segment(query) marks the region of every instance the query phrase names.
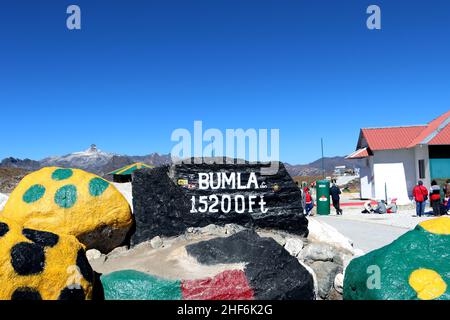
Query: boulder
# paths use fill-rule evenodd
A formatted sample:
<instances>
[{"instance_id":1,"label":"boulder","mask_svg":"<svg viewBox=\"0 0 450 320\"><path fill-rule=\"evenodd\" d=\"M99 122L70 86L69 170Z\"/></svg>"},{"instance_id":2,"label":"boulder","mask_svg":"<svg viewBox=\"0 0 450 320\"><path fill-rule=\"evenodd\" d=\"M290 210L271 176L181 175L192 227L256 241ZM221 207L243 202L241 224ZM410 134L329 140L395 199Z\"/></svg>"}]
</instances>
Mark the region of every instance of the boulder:
<instances>
[{"instance_id":1,"label":"boulder","mask_svg":"<svg viewBox=\"0 0 450 320\"><path fill-rule=\"evenodd\" d=\"M157 236L152 239L151 239L150 243L152 247L152 248L156 249L162 246L163 244L163 243L162 239L158 236Z\"/></svg>"},{"instance_id":2,"label":"boulder","mask_svg":"<svg viewBox=\"0 0 450 320\"><path fill-rule=\"evenodd\" d=\"M353 247L352 241L343 235L335 228L323 222L317 220L312 216L309 220L308 228L309 232L308 239L314 242L320 242L329 244L334 246L334 247L349 251L351 253L356 254L356 251Z\"/></svg>"},{"instance_id":3,"label":"boulder","mask_svg":"<svg viewBox=\"0 0 450 320\"><path fill-rule=\"evenodd\" d=\"M0 300L83 300L92 298L95 276L86 258L84 246L73 236L57 234L50 232L23 227L9 219L0 217Z\"/></svg>"},{"instance_id":4,"label":"boulder","mask_svg":"<svg viewBox=\"0 0 450 320\"><path fill-rule=\"evenodd\" d=\"M342 273L338 273L335 278L334 283L334 288L338 293L342 295L343 293L343 287L344 275Z\"/></svg>"},{"instance_id":5,"label":"boulder","mask_svg":"<svg viewBox=\"0 0 450 320\"><path fill-rule=\"evenodd\" d=\"M91 250L87 250L86 255L86 256L89 261L101 258L102 256L101 252L99 250L93 249L89 249Z\"/></svg>"},{"instance_id":6,"label":"boulder","mask_svg":"<svg viewBox=\"0 0 450 320\"><path fill-rule=\"evenodd\" d=\"M127 246L121 246L116 248L107 254L109 255L105 256L108 258L120 256L127 252L128 248Z\"/></svg>"},{"instance_id":7,"label":"boulder","mask_svg":"<svg viewBox=\"0 0 450 320\"><path fill-rule=\"evenodd\" d=\"M226 224L225 227L225 234L230 235L237 233L244 230L245 228L239 225L235 224Z\"/></svg>"},{"instance_id":8,"label":"boulder","mask_svg":"<svg viewBox=\"0 0 450 320\"><path fill-rule=\"evenodd\" d=\"M94 248L104 252L110 251L123 243L133 222L130 206L124 197L107 181L97 176L78 169L65 169L54 167L47 167L28 175L23 179L12 193L0 217L10 218L21 224L26 224L31 228L62 234L74 235L89 249Z\"/></svg>"},{"instance_id":9,"label":"boulder","mask_svg":"<svg viewBox=\"0 0 450 320\"><path fill-rule=\"evenodd\" d=\"M297 257L303 248L303 242L301 239L295 238L288 238L284 247L292 256Z\"/></svg>"},{"instance_id":10,"label":"boulder","mask_svg":"<svg viewBox=\"0 0 450 320\"><path fill-rule=\"evenodd\" d=\"M305 263L299 259L298 258L298 262L309 272L313 279L314 295L314 297L317 299L319 297L318 288L318 281L317 276L312 268Z\"/></svg>"},{"instance_id":11,"label":"boulder","mask_svg":"<svg viewBox=\"0 0 450 320\"><path fill-rule=\"evenodd\" d=\"M136 254L140 257L142 264L139 271L121 271L110 274L103 275L102 280L106 299L172 299L195 300L210 300L301 299L310 300L315 298L313 276L300 262L272 239L259 237L253 230L245 230L230 236L221 236L202 241L195 240L187 243L179 236L178 243L175 239L164 248L148 251L148 261L144 260L143 252L137 247L132 248L128 253L128 260ZM164 291L168 294L163 296Z\"/></svg>"},{"instance_id":12,"label":"boulder","mask_svg":"<svg viewBox=\"0 0 450 320\"><path fill-rule=\"evenodd\" d=\"M285 246L287 240L286 239L286 235L281 234L278 232L274 230L268 230L260 229L256 232L262 237L269 237L273 239L279 244L282 246Z\"/></svg>"},{"instance_id":13,"label":"boulder","mask_svg":"<svg viewBox=\"0 0 450 320\"><path fill-rule=\"evenodd\" d=\"M281 299L310 300L315 298L314 291L313 277L299 262L296 258L291 256L287 251L274 240L270 238L261 238L253 230L245 230L226 238L215 238L207 241L191 244L186 247L188 254L195 258L199 263L208 265L234 263L245 263L245 268L244 273L249 285L253 292L253 298L260 300L277 300Z\"/></svg>"},{"instance_id":14,"label":"boulder","mask_svg":"<svg viewBox=\"0 0 450 320\"><path fill-rule=\"evenodd\" d=\"M316 261L309 265L314 271L317 277L318 293L321 299L327 299L331 289L333 289L334 282L335 278L338 273L342 272L342 268L337 264L333 262L327 261Z\"/></svg>"},{"instance_id":15,"label":"boulder","mask_svg":"<svg viewBox=\"0 0 450 320\"><path fill-rule=\"evenodd\" d=\"M284 230L306 237L308 233L308 222L303 213L300 191L281 162L278 171L275 175L260 175L261 170L266 166L258 163L232 164L196 164L191 164L180 164L152 169L145 169L135 172L133 178L133 204L136 223L136 230L131 239L132 245L149 240L156 236L174 236L182 234L190 227L204 227L211 224L222 226L229 224L236 224L248 228L257 227Z\"/></svg>"},{"instance_id":16,"label":"boulder","mask_svg":"<svg viewBox=\"0 0 450 320\"><path fill-rule=\"evenodd\" d=\"M344 299L349 300L450 300L450 275L449 268L450 246L450 217L441 217L422 222L414 229L401 236L389 245L352 260L345 271L344 286Z\"/></svg>"},{"instance_id":17,"label":"boulder","mask_svg":"<svg viewBox=\"0 0 450 320\"><path fill-rule=\"evenodd\" d=\"M338 301L343 300L342 293L338 292L335 288L331 288L330 292L329 292L326 300L331 300Z\"/></svg>"},{"instance_id":18,"label":"boulder","mask_svg":"<svg viewBox=\"0 0 450 320\"><path fill-rule=\"evenodd\" d=\"M316 242L318 243L312 243L306 246L301 252L299 258L307 262L322 261L332 261L336 258L338 249L328 244L324 243Z\"/></svg>"}]
</instances>

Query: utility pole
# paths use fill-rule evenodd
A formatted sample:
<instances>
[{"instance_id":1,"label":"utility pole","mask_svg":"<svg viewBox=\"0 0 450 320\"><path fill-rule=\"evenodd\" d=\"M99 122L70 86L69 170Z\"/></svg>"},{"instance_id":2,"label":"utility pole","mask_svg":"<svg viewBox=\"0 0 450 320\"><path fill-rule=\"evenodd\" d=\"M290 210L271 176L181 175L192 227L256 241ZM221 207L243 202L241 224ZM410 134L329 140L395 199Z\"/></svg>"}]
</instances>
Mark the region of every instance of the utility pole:
<instances>
[{"instance_id":1,"label":"utility pole","mask_svg":"<svg viewBox=\"0 0 450 320\"><path fill-rule=\"evenodd\" d=\"M324 158L324 151L323 142L323 138L321 138L321 145L322 161L322 169L323 179L325 179L325 173Z\"/></svg>"}]
</instances>

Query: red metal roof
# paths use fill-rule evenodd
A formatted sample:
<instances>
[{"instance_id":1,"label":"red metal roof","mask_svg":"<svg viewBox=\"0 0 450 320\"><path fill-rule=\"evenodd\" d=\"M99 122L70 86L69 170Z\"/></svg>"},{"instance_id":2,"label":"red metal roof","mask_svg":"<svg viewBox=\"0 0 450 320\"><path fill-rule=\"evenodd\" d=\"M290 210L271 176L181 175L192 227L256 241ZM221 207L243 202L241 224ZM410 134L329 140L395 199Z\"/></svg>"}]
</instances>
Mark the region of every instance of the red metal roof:
<instances>
[{"instance_id":1,"label":"red metal roof","mask_svg":"<svg viewBox=\"0 0 450 320\"><path fill-rule=\"evenodd\" d=\"M431 145L450 145L450 124L448 124L427 144Z\"/></svg>"},{"instance_id":2,"label":"red metal roof","mask_svg":"<svg viewBox=\"0 0 450 320\"><path fill-rule=\"evenodd\" d=\"M363 147L366 145L361 145L361 138L364 138L370 150L374 151L381 150L405 149L414 147L419 144L440 145L450 145L450 110L426 125L412 126L377 128L365 128L361 129L360 140L358 144L358 149Z\"/></svg>"},{"instance_id":3,"label":"red metal roof","mask_svg":"<svg viewBox=\"0 0 450 320\"><path fill-rule=\"evenodd\" d=\"M427 126L412 126L410 127L400 127L378 128L368 128L362 129L362 134L366 140L369 147L372 151L383 150L401 149L408 148L408 146Z\"/></svg>"},{"instance_id":4,"label":"red metal roof","mask_svg":"<svg viewBox=\"0 0 450 320\"><path fill-rule=\"evenodd\" d=\"M359 149L354 152L345 158L348 159L360 159L365 158L369 156L369 152L367 147L365 148Z\"/></svg>"},{"instance_id":5,"label":"red metal roof","mask_svg":"<svg viewBox=\"0 0 450 320\"><path fill-rule=\"evenodd\" d=\"M435 132L437 131L443 123L445 123L450 116L450 110L445 113L439 117L431 121L423 131L407 146L410 148L415 146L418 144L427 144L428 140L440 132ZM445 144L450 144L450 142L449 142Z\"/></svg>"}]
</instances>

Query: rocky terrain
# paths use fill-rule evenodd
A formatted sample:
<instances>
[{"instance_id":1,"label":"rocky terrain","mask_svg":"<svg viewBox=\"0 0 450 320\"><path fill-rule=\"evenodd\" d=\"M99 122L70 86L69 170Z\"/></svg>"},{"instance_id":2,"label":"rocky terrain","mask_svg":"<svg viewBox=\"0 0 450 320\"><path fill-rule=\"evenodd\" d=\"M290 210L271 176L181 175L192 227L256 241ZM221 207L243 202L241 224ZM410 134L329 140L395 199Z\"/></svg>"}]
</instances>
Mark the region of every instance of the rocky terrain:
<instances>
[{"instance_id":1,"label":"rocky terrain","mask_svg":"<svg viewBox=\"0 0 450 320\"><path fill-rule=\"evenodd\" d=\"M4 193L8 194L12 192L14 188L15 188L25 175L29 173L30 172L24 169L11 167L0 167L0 193Z\"/></svg>"},{"instance_id":2,"label":"rocky terrain","mask_svg":"<svg viewBox=\"0 0 450 320\"><path fill-rule=\"evenodd\" d=\"M130 249L126 247L120 247L105 256L96 250L87 251L87 255L91 265L96 272L104 274L109 274L123 270L134 270L163 279L172 280L182 279L191 280L206 278L211 278L227 270L244 270L246 265L254 260L247 261L229 258L223 258L228 263L212 263L204 256L209 254L220 257L222 253L218 255L209 247L203 250L198 248L203 253L199 256L187 248L191 245L214 239L227 239L248 229L234 224L230 224L223 226L211 225L201 228L189 228L184 234L174 237L164 237L157 236ZM303 267L311 274L314 284L314 294L316 299L323 299L338 300L342 299L343 273L346 266L357 253L353 248L349 240L344 237L331 227L319 222L314 221L308 237L306 238L279 230L267 229L256 229L256 233L263 239L272 239L292 257L298 261L300 271ZM278 290L276 284L280 281L275 279L277 272L269 272L264 280L272 284L270 290ZM242 244L233 247L238 256L238 249ZM252 287L259 287L259 282ZM272 263L265 262L268 266ZM245 259L257 259L249 257Z\"/></svg>"}]
</instances>

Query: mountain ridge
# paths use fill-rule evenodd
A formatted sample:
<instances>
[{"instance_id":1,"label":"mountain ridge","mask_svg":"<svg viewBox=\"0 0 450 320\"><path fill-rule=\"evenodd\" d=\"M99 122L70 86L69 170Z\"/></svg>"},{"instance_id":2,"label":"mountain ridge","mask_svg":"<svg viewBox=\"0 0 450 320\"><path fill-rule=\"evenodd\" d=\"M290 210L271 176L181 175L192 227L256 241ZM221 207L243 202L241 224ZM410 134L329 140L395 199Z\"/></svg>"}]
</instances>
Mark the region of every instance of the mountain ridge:
<instances>
[{"instance_id":1,"label":"mountain ridge","mask_svg":"<svg viewBox=\"0 0 450 320\"><path fill-rule=\"evenodd\" d=\"M69 167L82 169L96 174L102 176L106 176L110 172L118 168L137 162L142 162L149 165L158 166L172 163L170 154L151 153L143 156L133 156L104 152L99 149L94 144L84 151L76 152L61 156L55 156L47 157L41 160L21 159L10 157L3 159L0 163L0 167L7 168L15 168L30 171L34 171L47 166ZM293 165L285 162L286 169L291 176L315 176L322 175L322 158L307 164L301 164ZM334 170L335 166L344 165L349 168L353 168L359 165L359 161L345 159L342 155L333 157L324 157L324 164L325 174L330 175Z\"/></svg>"}]
</instances>

